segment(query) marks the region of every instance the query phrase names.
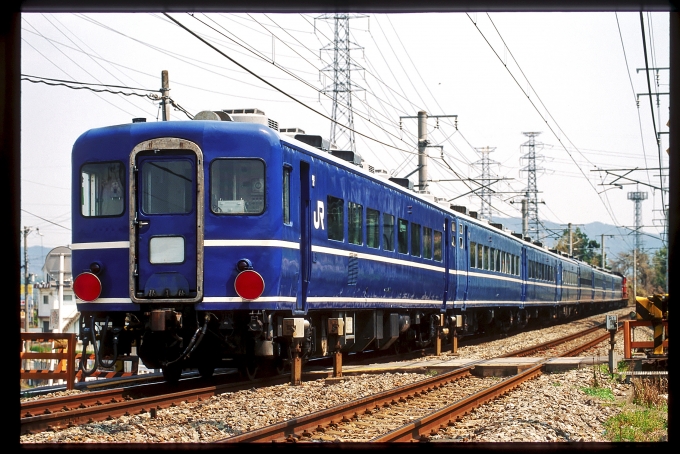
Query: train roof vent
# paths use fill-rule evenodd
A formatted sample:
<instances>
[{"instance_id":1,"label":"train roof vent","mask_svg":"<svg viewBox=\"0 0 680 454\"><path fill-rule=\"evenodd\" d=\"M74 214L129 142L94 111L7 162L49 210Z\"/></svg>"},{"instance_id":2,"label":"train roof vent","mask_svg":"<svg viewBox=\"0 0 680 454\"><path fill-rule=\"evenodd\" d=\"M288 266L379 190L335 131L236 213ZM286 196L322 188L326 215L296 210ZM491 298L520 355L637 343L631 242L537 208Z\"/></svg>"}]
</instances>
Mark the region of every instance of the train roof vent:
<instances>
[{"instance_id":1,"label":"train roof vent","mask_svg":"<svg viewBox=\"0 0 680 454\"><path fill-rule=\"evenodd\" d=\"M305 131L299 128L295 127L293 128L280 128L279 132L280 132L291 137L295 137L296 134L305 134Z\"/></svg>"},{"instance_id":2,"label":"train roof vent","mask_svg":"<svg viewBox=\"0 0 680 454\"><path fill-rule=\"evenodd\" d=\"M383 169L374 169L374 171L373 173L378 176L385 178L389 178L389 173L387 170Z\"/></svg>"},{"instance_id":3,"label":"train roof vent","mask_svg":"<svg viewBox=\"0 0 680 454\"><path fill-rule=\"evenodd\" d=\"M524 240L527 242L531 243L532 242L532 238L528 236L524 236Z\"/></svg>"},{"instance_id":4,"label":"train roof vent","mask_svg":"<svg viewBox=\"0 0 680 454\"><path fill-rule=\"evenodd\" d=\"M333 149L329 151L332 155L346 161L359 166L362 164L363 160L360 155L350 150L339 150Z\"/></svg>"},{"instance_id":5,"label":"train roof vent","mask_svg":"<svg viewBox=\"0 0 680 454\"><path fill-rule=\"evenodd\" d=\"M441 206L448 208L449 206L448 200L447 199L443 197L439 197L435 196L434 199L435 203L436 203Z\"/></svg>"},{"instance_id":6,"label":"train roof vent","mask_svg":"<svg viewBox=\"0 0 680 454\"><path fill-rule=\"evenodd\" d=\"M194 115L193 120L200 120L221 121L232 121L232 119L226 112L220 111L214 111L206 110L198 113Z\"/></svg>"},{"instance_id":7,"label":"train roof vent","mask_svg":"<svg viewBox=\"0 0 680 454\"><path fill-rule=\"evenodd\" d=\"M492 223L490 222L489 224L494 227L500 230L503 230L503 225L499 223Z\"/></svg>"},{"instance_id":8,"label":"train roof vent","mask_svg":"<svg viewBox=\"0 0 680 454\"><path fill-rule=\"evenodd\" d=\"M234 122L244 122L262 124L278 131L279 129L278 122L268 118L262 110L254 108L250 109L224 109L223 112L227 114Z\"/></svg>"},{"instance_id":9,"label":"train roof vent","mask_svg":"<svg viewBox=\"0 0 680 454\"><path fill-rule=\"evenodd\" d=\"M478 219L478 212L474 211L470 211L469 214L469 216L473 218Z\"/></svg>"},{"instance_id":10,"label":"train roof vent","mask_svg":"<svg viewBox=\"0 0 680 454\"><path fill-rule=\"evenodd\" d=\"M521 233L513 232L512 231L511 235L517 238L522 239L523 239L523 237Z\"/></svg>"},{"instance_id":11,"label":"train roof vent","mask_svg":"<svg viewBox=\"0 0 680 454\"><path fill-rule=\"evenodd\" d=\"M539 241L535 241L531 244L537 245L535 246L543 247L543 243Z\"/></svg>"},{"instance_id":12,"label":"train roof vent","mask_svg":"<svg viewBox=\"0 0 680 454\"><path fill-rule=\"evenodd\" d=\"M362 168L370 173L375 173L375 167L367 163L362 163L361 166Z\"/></svg>"},{"instance_id":13,"label":"train roof vent","mask_svg":"<svg viewBox=\"0 0 680 454\"><path fill-rule=\"evenodd\" d=\"M455 205L451 204L449 208L455 211L467 215L469 215L468 208L464 206Z\"/></svg>"},{"instance_id":14,"label":"train roof vent","mask_svg":"<svg viewBox=\"0 0 680 454\"><path fill-rule=\"evenodd\" d=\"M325 139L318 135L296 134L293 137L298 140L311 146L324 151L329 151L331 147L330 141L327 139Z\"/></svg>"},{"instance_id":15,"label":"train roof vent","mask_svg":"<svg viewBox=\"0 0 680 454\"><path fill-rule=\"evenodd\" d=\"M413 182L411 181L407 178L402 178L390 177L389 180L390 181L408 189L412 190L413 188Z\"/></svg>"}]
</instances>

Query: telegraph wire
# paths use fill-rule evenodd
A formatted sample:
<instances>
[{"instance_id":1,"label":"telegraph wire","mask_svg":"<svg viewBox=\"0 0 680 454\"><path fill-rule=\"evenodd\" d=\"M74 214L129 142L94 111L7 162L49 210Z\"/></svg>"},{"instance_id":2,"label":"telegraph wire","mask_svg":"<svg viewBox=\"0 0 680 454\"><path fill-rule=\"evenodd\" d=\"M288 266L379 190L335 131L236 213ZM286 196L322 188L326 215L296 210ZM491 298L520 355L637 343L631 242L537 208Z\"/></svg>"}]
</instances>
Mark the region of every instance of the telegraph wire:
<instances>
[{"instance_id":1,"label":"telegraph wire","mask_svg":"<svg viewBox=\"0 0 680 454\"><path fill-rule=\"evenodd\" d=\"M170 16L166 13L162 13L167 17L177 24L178 26L186 31L227 59L257 79L273 88L280 93L297 103L322 117L334 122L335 120L322 113L291 95L255 73L221 51L194 32ZM404 150L386 143L370 137L363 133L355 130L353 132L377 143L379 143L390 148L401 150L404 152L414 154L412 151ZM340 125L348 129L346 125Z\"/></svg>"},{"instance_id":2,"label":"telegraph wire","mask_svg":"<svg viewBox=\"0 0 680 454\"><path fill-rule=\"evenodd\" d=\"M30 212L22 208L21 207L21 211L22 211L37 218L56 226L67 230L71 231L71 228L69 228L49 220Z\"/></svg>"}]
</instances>

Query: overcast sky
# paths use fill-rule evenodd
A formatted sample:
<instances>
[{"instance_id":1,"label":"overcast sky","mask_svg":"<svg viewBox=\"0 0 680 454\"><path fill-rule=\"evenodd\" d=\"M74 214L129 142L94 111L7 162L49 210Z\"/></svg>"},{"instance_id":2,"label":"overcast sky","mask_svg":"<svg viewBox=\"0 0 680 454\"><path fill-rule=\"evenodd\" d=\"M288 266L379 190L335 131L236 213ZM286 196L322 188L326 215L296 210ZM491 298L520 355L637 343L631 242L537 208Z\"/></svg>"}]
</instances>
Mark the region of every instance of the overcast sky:
<instances>
[{"instance_id":1,"label":"overcast sky","mask_svg":"<svg viewBox=\"0 0 680 454\"><path fill-rule=\"evenodd\" d=\"M520 195L527 186L525 132L537 132L537 148L539 218L560 224L600 222L620 227L610 234L626 234L634 224L634 203L626 198L633 190L648 193L642 205L642 221L648 234L660 235L663 219L660 168L668 166L668 69L649 72L651 91L660 93L659 104L640 94L650 93L645 68L669 68L668 13L643 13L647 60L645 56L640 13L600 13L407 14L354 17L350 21L355 69L351 77L358 88L353 99L357 152L373 166L403 178L417 168L417 121L400 118L426 111L430 115L457 115L457 125L451 118L429 119L427 136L435 147L430 149L429 175L432 180L480 178L480 148L490 147L491 176L500 178L492 202L493 217L520 217ZM22 14L22 75L81 83L65 83L78 89L22 81L22 225L40 229L29 236L29 245L57 246L71 244L70 153L75 139L88 129L130 122L135 117L160 120L158 102L140 95L158 94L163 69L169 72L172 99L191 114L204 110L257 107L283 127L300 127L309 134L330 135L331 101L320 91L332 81L320 71L332 61L332 54L321 50L333 40L332 22L315 15L173 14L174 18L221 50L222 55L161 14ZM482 203L477 196L459 196L477 187L468 181L431 182L430 193L478 211ZM607 184L634 168L645 169L628 173L625 182L642 181L619 188ZM171 121L188 120L182 111L172 111ZM264 82L235 64L234 60L269 83ZM661 155L656 141L655 127L661 138ZM89 89L119 91L131 96ZM410 178L417 183L417 172Z\"/></svg>"}]
</instances>

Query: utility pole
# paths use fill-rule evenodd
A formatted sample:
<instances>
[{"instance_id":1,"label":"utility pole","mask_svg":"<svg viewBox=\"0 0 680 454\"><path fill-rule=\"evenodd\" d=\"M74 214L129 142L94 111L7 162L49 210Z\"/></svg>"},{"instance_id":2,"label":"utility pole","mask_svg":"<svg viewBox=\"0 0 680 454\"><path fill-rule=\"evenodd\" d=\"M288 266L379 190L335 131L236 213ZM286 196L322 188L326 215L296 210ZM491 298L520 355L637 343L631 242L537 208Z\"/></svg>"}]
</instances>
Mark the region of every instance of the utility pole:
<instances>
[{"instance_id":1,"label":"utility pole","mask_svg":"<svg viewBox=\"0 0 680 454\"><path fill-rule=\"evenodd\" d=\"M162 73L161 103L162 107L162 115L163 121L170 121L170 111L169 107L170 103L169 98L169 90L170 92L169 83L169 76L167 70L163 70Z\"/></svg>"},{"instance_id":2,"label":"utility pole","mask_svg":"<svg viewBox=\"0 0 680 454\"><path fill-rule=\"evenodd\" d=\"M428 118L436 118L438 127L439 118L455 118L457 123L457 115L438 115L428 116L427 111L419 111L417 116L400 116L400 130L401 128L401 120L406 119L418 119L418 172L419 178L418 189L418 193L429 194L427 173L428 159L427 148L430 147L430 143L427 137L427 122ZM436 148L441 146L432 146Z\"/></svg>"},{"instance_id":3,"label":"utility pole","mask_svg":"<svg viewBox=\"0 0 680 454\"><path fill-rule=\"evenodd\" d=\"M23 232L24 246L24 332L29 332L29 308L28 295L29 277L28 262L27 241L27 237L33 229L30 227L24 226Z\"/></svg>"}]
</instances>

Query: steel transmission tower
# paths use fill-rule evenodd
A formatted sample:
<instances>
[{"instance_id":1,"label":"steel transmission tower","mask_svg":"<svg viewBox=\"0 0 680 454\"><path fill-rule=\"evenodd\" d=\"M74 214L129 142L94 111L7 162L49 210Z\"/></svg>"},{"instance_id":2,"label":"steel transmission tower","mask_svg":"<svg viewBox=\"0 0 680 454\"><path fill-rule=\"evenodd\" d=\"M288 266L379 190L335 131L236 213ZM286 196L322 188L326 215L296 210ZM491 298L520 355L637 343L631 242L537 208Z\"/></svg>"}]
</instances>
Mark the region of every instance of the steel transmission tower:
<instances>
[{"instance_id":1,"label":"steel transmission tower","mask_svg":"<svg viewBox=\"0 0 680 454\"><path fill-rule=\"evenodd\" d=\"M646 192L628 192L627 196L628 200L634 201L635 207L635 251L640 252L642 245L642 236L640 230L642 225L641 204L642 201L647 199L648 193Z\"/></svg>"},{"instance_id":2,"label":"steel transmission tower","mask_svg":"<svg viewBox=\"0 0 680 454\"><path fill-rule=\"evenodd\" d=\"M481 181L481 191L480 189L481 206L479 214L481 219L492 220L491 197L492 192L489 187L491 181L490 164L492 163L497 164L498 163L489 159L489 154L497 148L493 147L483 147L481 148L475 148L481 155L481 159L473 164L476 165L481 165L482 172L479 178Z\"/></svg>"},{"instance_id":3,"label":"steel transmission tower","mask_svg":"<svg viewBox=\"0 0 680 454\"><path fill-rule=\"evenodd\" d=\"M349 21L353 18L368 17L364 15L340 14L320 16L316 19L334 21L334 41L320 49L333 54L333 62L320 70L325 74L329 74L332 82L323 88L323 93L332 94L332 120L330 134L330 142L335 144L340 149L356 152L352 104L352 92L363 89L351 81L351 72L364 69L352 62L349 51L363 49L350 40L350 32Z\"/></svg>"},{"instance_id":4,"label":"steel transmission tower","mask_svg":"<svg viewBox=\"0 0 680 454\"><path fill-rule=\"evenodd\" d=\"M527 231L522 233L525 236L532 236L535 240L539 238L538 200L537 196L538 192L537 187L537 171L544 169L537 167L536 162L540 158L542 161L542 156L537 156L536 151L536 146L543 146L535 142L535 137L542 133L539 132L524 132L522 133L530 139L521 146L528 149L526 153L519 159L526 162L526 166L519 170L527 173L528 181L525 191L525 197L527 207L526 211L527 221ZM535 236L530 234L535 232Z\"/></svg>"}]
</instances>

